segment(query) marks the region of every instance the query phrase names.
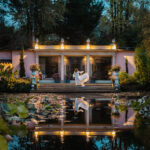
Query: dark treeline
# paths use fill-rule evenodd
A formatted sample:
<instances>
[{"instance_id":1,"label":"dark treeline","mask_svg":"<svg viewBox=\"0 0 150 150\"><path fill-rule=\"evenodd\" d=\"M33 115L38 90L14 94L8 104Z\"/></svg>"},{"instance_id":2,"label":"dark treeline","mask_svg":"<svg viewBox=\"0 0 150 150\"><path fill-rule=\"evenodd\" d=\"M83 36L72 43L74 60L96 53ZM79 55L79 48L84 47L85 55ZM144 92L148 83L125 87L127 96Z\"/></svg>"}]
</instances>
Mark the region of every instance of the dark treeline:
<instances>
[{"instance_id":1,"label":"dark treeline","mask_svg":"<svg viewBox=\"0 0 150 150\"><path fill-rule=\"evenodd\" d=\"M62 37L65 39L65 43L70 44L85 44L87 38L91 38L91 43L96 44L111 44L112 39L116 39L117 45L120 47L130 47L134 48L141 44L142 44L149 49L150 41L150 9L149 0L106 0L104 1L90 0L28 0L0 0L0 49L11 49L32 48L32 45L36 38L38 38L41 44L59 44L60 40ZM16 24L11 26L5 22L13 22ZM6 16L10 16L13 18L9 20L6 19Z\"/></svg>"}]
</instances>

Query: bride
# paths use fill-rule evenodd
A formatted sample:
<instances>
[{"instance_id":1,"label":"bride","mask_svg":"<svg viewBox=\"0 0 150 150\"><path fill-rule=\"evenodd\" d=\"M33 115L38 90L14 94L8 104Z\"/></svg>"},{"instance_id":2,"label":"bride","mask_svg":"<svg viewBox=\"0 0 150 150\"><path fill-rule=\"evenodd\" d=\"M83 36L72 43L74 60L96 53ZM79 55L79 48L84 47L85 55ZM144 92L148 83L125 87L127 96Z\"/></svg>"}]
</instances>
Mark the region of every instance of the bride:
<instances>
[{"instance_id":1,"label":"bride","mask_svg":"<svg viewBox=\"0 0 150 150\"><path fill-rule=\"evenodd\" d=\"M84 83L88 81L89 79L89 75L86 73L83 74L84 71L80 71L76 68L75 68L73 76L75 79L75 83L76 85L80 85L84 87L86 85ZM83 75L80 75L81 74Z\"/></svg>"}]
</instances>

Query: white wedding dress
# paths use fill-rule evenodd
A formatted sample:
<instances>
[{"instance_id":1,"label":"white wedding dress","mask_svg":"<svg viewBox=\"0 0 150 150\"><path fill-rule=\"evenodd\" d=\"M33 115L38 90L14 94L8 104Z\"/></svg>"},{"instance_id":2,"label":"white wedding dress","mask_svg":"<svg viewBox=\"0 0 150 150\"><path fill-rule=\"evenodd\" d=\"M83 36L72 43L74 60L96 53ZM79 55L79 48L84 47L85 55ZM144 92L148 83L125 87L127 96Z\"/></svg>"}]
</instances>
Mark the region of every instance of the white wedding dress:
<instances>
[{"instance_id":1,"label":"white wedding dress","mask_svg":"<svg viewBox=\"0 0 150 150\"><path fill-rule=\"evenodd\" d=\"M73 107L76 112L77 112L81 111L78 109L81 108L85 110L88 110L89 108L89 103L83 99L85 98L83 97L79 98L76 98L75 100L74 107Z\"/></svg>"},{"instance_id":2,"label":"white wedding dress","mask_svg":"<svg viewBox=\"0 0 150 150\"><path fill-rule=\"evenodd\" d=\"M88 81L89 79L89 75L86 73L85 73L81 75L79 74L84 72L82 71L76 71L78 72L74 72L73 76L75 79L75 83L76 85L80 85L84 86L84 83Z\"/></svg>"}]
</instances>

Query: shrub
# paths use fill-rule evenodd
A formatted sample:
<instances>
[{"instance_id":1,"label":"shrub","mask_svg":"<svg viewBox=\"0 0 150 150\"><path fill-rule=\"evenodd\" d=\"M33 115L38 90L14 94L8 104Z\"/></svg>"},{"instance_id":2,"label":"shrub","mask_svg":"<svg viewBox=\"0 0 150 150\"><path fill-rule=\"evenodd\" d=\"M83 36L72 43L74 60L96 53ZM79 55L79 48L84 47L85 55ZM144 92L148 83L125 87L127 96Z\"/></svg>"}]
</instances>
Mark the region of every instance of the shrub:
<instances>
[{"instance_id":1,"label":"shrub","mask_svg":"<svg viewBox=\"0 0 150 150\"><path fill-rule=\"evenodd\" d=\"M146 48L142 45L140 45L140 46L136 48L135 53L135 58L136 72L138 73L134 74L137 76L135 77L139 79L137 80L141 83L139 84L147 84L145 83L149 82L150 78L150 69L149 71L150 67L150 60L149 62L150 57L148 55L146 51Z\"/></svg>"},{"instance_id":2,"label":"shrub","mask_svg":"<svg viewBox=\"0 0 150 150\"><path fill-rule=\"evenodd\" d=\"M26 79L17 79L13 77L12 77L8 79L6 78L2 78L0 82L0 92L29 92L31 88L31 81Z\"/></svg>"},{"instance_id":3,"label":"shrub","mask_svg":"<svg viewBox=\"0 0 150 150\"><path fill-rule=\"evenodd\" d=\"M129 74L125 72L120 72L119 76L119 80L121 85L127 83L129 79Z\"/></svg>"}]
</instances>

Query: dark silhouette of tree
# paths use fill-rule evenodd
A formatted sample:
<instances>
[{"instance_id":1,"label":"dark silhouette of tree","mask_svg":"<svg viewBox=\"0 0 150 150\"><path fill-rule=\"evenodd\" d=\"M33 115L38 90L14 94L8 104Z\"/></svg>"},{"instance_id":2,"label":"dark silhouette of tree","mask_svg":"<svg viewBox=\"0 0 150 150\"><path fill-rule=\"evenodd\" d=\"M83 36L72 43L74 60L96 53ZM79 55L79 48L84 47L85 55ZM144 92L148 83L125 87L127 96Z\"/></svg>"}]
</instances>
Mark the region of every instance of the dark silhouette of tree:
<instances>
[{"instance_id":1,"label":"dark silhouette of tree","mask_svg":"<svg viewBox=\"0 0 150 150\"><path fill-rule=\"evenodd\" d=\"M21 51L20 62L20 68L19 73L20 77L25 77L25 73L24 60L24 49L23 47Z\"/></svg>"},{"instance_id":2,"label":"dark silhouette of tree","mask_svg":"<svg viewBox=\"0 0 150 150\"><path fill-rule=\"evenodd\" d=\"M66 39L66 41L70 44L82 44L86 42L87 38L89 38L91 34L94 29L98 24L100 20L103 10L103 3L99 1L93 0L68 0L66 3L66 8L64 16L64 22L60 22L61 26L60 24L59 29L57 27L57 34Z\"/></svg>"}]
</instances>

